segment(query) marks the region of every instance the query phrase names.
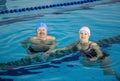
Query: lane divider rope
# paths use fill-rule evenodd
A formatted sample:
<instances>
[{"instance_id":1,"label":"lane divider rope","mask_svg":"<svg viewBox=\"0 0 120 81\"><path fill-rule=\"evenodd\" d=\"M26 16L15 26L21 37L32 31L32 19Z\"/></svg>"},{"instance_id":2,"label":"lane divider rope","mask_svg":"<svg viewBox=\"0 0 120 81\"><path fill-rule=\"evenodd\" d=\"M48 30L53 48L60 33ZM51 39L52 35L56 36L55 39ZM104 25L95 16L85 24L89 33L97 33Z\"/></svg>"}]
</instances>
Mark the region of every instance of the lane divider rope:
<instances>
[{"instance_id":1,"label":"lane divider rope","mask_svg":"<svg viewBox=\"0 0 120 81\"><path fill-rule=\"evenodd\" d=\"M94 2L97 1L101 1L99 0L83 0L85 1L81 1L69 2L56 4L52 4L48 5L38 6L26 8L15 9L7 10L2 10L1 9L0 14L5 14L14 13L23 12L37 10L45 9L57 7L68 6L81 4Z\"/></svg>"}]
</instances>

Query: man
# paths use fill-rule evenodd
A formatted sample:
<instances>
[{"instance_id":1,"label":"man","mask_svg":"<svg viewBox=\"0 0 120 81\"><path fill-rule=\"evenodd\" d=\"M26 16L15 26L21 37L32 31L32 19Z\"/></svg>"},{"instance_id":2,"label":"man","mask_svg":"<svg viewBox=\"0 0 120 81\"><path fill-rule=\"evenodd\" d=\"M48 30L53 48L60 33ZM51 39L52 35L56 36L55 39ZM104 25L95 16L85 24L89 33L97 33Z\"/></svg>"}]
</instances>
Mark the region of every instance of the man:
<instances>
[{"instance_id":1,"label":"man","mask_svg":"<svg viewBox=\"0 0 120 81\"><path fill-rule=\"evenodd\" d=\"M39 52L45 52L46 53L51 50L55 48L56 46L56 38L52 36L48 36L47 33L47 25L44 23L39 23L36 28L37 35L29 38L25 40L22 42L22 46L25 48L28 53L29 54L33 54Z\"/></svg>"}]
</instances>

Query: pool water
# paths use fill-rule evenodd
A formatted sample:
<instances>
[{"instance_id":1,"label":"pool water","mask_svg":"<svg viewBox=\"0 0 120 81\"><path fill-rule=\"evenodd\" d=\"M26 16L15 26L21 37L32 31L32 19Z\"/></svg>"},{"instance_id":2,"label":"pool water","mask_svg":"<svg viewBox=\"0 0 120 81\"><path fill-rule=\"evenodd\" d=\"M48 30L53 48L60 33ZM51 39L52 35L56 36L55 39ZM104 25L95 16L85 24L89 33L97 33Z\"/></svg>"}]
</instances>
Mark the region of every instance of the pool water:
<instances>
[{"instance_id":1,"label":"pool water","mask_svg":"<svg viewBox=\"0 0 120 81\"><path fill-rule=\"evenodd\" d=\"M18 60L28 55L24 48L21 46L21 42L25 39L32 36L36 35L36 24L41 23L39 22L44 22L47 24L48 28L48 34L56 37L57 41L57 48L63 47L70 44L71 43L79 40L78 35L79 30L81 26L86 26L90 27L91 31L91 35L90 40L95 42L102 39L115 36L120 35L120 14L119 10L120 6L120 3L116 3L112 4L100 5L93 7L89 9L79 9L62 13L63 14L47 14L42 17L38 17L34 19L25 21L17 22L9 24L1 25L0 28L0 33L1 31L0 38L0 63L1 63ZM99 66L95 66L87 67L81 64L80 61L83 57L79 57L79 59L74 59L73 57L70 61L63 62L60 64L53 64L49 63L42 65L34 65L34 67L28 67L20 69L14 70L10 70L6 71L0 70L0 81L5 80L12 81L117 81L117 79L112 75L106 75L106 77L103 73L103 71ZM119 57L120 59L120 53L119 49L120 47L120 43L117 43L109 45L109 47L103 48L101 49L103 50L109 54L112 60L111 66L119 73L120 73L120 62Z\"/></svg>"}]
</instances>

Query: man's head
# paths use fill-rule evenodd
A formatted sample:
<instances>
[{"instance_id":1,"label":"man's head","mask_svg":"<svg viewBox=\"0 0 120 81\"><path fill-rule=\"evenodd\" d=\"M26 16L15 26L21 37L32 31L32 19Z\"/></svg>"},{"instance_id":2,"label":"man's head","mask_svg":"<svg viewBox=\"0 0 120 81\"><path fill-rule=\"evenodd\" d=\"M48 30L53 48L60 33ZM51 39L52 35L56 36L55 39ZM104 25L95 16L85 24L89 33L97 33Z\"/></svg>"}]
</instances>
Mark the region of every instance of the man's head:
<instances>
[{"instance_id":1,"label":"man's head","mask_svg":"<svg viewBox=\"0 0 120 81\"><path fill-rule=\"evenodd\" d=\"M47 25L44 23L39 23L36 28L37 32L37 36L41 38L45 38L47 35Z\"/></svg>"}]
</instances>

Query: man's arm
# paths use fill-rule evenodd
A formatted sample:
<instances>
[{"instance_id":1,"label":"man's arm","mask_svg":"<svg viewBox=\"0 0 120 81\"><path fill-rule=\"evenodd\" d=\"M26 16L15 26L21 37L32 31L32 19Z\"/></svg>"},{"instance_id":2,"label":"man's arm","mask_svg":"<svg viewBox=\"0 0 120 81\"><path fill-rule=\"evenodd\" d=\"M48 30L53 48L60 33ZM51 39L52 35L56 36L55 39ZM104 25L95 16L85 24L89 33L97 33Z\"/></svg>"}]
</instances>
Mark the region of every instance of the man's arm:
<instances>
[{"instance_id":1,"label":"man's arm","mask_svg":"<svg viewBox=\"0 0 120 81\"><path fill-rule=\"evenodd\" d=\"M31 54L30 49L29 51L27 44L30 42L30 38L29 38L25 40L21 42L21 43L23 47L24 48L25 48L28 54Z\"/></svg>"},{"instance_id":2,"label":"man's arm","mask_svg":"<svg viewBox=\"0 0 120 81\"><path fill-rule=\"evenodd\" d=\"M49 52L43 54L43 57L47 60L53 58L57 58L70 54L78 51L77 46L78 42L76 42L71 44L67 46L66 46L63 48L59 48L54 50L50 50Z\"/></svg>"},{"instance_id":3,"label":"man's arm","mask_svg":"<svg viewBox=\"0 0 120 81\"><path fill-rule=\"evenodd\" d=\"M56 46L56 38L54 37L52 37L52 45L51 45L49 50L47 51L53 50Z\"/></svg>"},{"instance_id":4,"label":"man's arm","mask_svg":"<svg viewBox=\"0 0 120 81\"><path fill-rule=\"evenodd\" d=\"M51 42L52 40L52 44L50 45L49 46L49 50L44 53L47 53L52 50L55 49L56 45L56 38L55 37L51 37L50 40Z\"/></svg>"}]
</instances>

